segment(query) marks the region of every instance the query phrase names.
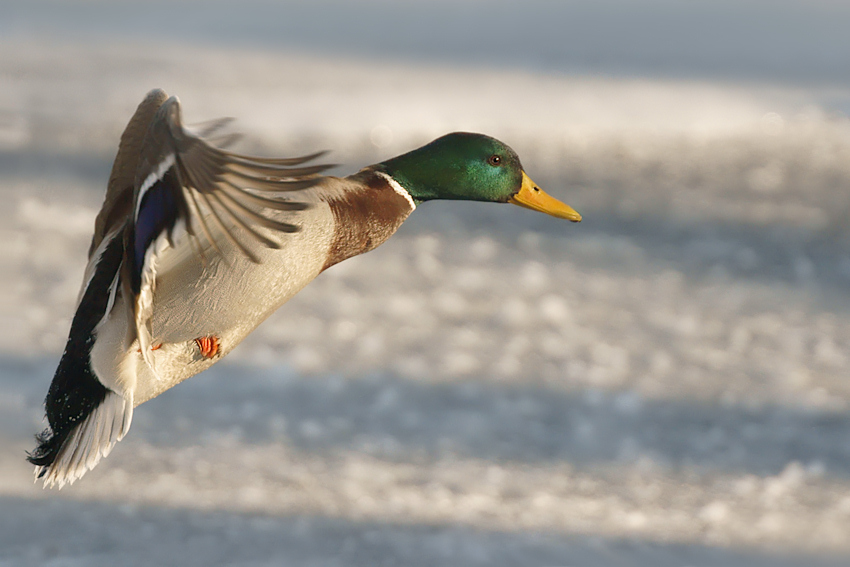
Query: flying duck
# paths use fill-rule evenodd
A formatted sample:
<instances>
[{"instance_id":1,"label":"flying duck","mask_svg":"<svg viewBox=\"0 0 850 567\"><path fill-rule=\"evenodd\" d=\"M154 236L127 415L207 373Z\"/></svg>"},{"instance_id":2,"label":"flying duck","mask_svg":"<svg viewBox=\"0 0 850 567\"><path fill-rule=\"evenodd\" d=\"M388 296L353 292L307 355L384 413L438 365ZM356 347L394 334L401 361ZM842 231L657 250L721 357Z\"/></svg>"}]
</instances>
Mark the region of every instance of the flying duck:
<instances>
[{"instance_id":1,"label":"flying duck","mask_svg":"<svg viewBox=\"0 0 850 567\"><path fill-rule=\"evenodd\" d=\"M195 129L182 125L180 101L157 88L143 99L122 135L88 253L88 262L68 340L44 402L48 426L37 438L37 448L27 457L46 486L71 484L98 463L129 430L134 408L218 362L272 313L328 267L373 249L388 239L419 204L434 199L484 201L515 204L575 222L582 220L575 210L543 192L524 172L517 154L504 143L482 134L450 133L426 145L343 178L321 175L329 166L312 164L321 154L281 159L252 157L226 151L229 139L213 137L225 121L215 121Z\"/></svg>"}]
</instances>

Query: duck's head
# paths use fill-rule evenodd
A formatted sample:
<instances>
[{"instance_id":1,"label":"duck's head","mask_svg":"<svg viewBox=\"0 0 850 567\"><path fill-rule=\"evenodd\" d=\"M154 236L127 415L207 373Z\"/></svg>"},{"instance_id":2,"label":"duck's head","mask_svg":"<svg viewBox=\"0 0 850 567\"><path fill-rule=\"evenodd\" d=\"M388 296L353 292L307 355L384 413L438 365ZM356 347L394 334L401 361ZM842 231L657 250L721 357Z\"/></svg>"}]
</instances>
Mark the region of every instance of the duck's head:
<instances>
[{"instance_id":1,"label":"duck's head","mask_svg":"<svg viewBox=\"0 0 850 567\"><path fill-rule=\"evenodd\" d=\"M479 134L458 132L445 135L420 148L378 164L374 167L389 175L396 181L418 202L440 199L484 201L514 204L578 223L582 218L574 209L543 192L524 172L518 156L509 146L491 137Z\"/></svg>"}]
</instances>

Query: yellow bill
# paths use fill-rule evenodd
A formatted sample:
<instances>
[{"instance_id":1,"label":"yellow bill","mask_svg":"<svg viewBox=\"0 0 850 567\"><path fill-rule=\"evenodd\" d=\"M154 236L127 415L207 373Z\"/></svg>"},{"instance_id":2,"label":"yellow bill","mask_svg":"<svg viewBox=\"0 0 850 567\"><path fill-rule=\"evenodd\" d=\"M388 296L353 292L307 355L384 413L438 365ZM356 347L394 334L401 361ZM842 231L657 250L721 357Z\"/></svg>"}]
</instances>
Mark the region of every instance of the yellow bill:
<instances>
[{"instance_id":1,"label":"yellow bill","mask_svg":"<svg viewBox=\"0 0 850 567\"><path fill-rule=\"evenodd\" d=\"M583 219L580 214L572 208L564 203L548 195L541 189L523 171L522 176L522 185L520 191L508 200L510 203L557 217L569 220L573 222L579 222Z\"/></svg>"}]
</instances>

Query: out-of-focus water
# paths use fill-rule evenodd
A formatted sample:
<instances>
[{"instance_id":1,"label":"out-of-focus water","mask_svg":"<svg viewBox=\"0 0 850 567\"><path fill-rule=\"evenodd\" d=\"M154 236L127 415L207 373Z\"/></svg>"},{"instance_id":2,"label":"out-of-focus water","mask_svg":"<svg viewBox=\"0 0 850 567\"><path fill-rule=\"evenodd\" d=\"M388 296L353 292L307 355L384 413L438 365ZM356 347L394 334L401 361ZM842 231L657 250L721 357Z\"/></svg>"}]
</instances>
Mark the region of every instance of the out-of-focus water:
<instances>
[{"instance_id":1,"label":"out-of-focus water","mask_svg":"<svg viewBox=\"0 0 850 567\"><path fill-rule=\"evenodd\" d=\"M467 2L109 3L0 3L0 418L0 563L15 565L186 564L403 565L846 565L850 524L848 409L850 242L850 124L840 113L848 101L846 6L836 2ZM97 469L59 494L33 486L22 457L42 424L40 403L66 338L93 223L121 130L139 99L155 85L181 97L189 123L231 114L247 137L241 149L276 156L330 148L342 174L394 155L454 129L495 134L517 149L531 178L584 214L578 226L513 207L468 203L431 203L421 206L387 245L327 271L261 327L222 364L137 409L131 433Z\"/></svg>"},{"instance_id":2,"label":"out-of-focus water","mask_svg":"<svg viewBox=\"0 0 850 567\"><path fill-rule=\"evenodd\" d=\"M15 39L38 34L66 40L137 40L155 42L166 40L217 45L243 46L394 60L479 65L494 69L512 67L544 72L779 82L799 82L846 86L850 80L845 60L850 44L846 31L850 5L832 0L758 0L740 1L602 0L595 2L440 0L429 2L376 0L356 2L333 0L250 1L235 3L218 1L140 2L68 2L39 0L30 2L2 2L1 34Z\"/></svg>"}]
</instances>

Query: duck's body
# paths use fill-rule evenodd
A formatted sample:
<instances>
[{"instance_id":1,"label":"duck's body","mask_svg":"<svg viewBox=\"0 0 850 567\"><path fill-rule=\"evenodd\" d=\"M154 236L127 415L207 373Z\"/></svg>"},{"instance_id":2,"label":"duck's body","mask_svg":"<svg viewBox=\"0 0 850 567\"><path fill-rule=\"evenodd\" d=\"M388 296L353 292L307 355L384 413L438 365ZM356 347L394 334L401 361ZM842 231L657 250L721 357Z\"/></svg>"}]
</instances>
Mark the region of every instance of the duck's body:
<instances>
[{"instance_id":1,"label":"duck's body","mask_svg":"<svg viewBox=\"0 0 850 567\"><path fill-rule=\"evenodd\" d=\"M310 208L296 213L268 212L268 217L285 222L296 222L310 229L279 235L272 229L264 229L266 236L279 244L278 249L258 245L255 251L259 261L253 261L226 242L218 244L224 254L217 254L209 247L202 257L189 246L173 248L171 254L164 254L157 271L157 284L153 294L152 339L151 364L145 363L138 349L124 349L123 341L107 339L124 337L133 325L127 310L120 310L105 322L98 334L105 338L96 342L92 351L93 366L99 376L115 375L118 368L133 367L136 377L133 400L136 406L211 366L227 354L263 321L323 271L338 262L376 247L392 235L415 207L412 200L393 189L388 180L368 168L349 178L325 177L313 187L299 192L299 202L310 203ZM216 342L215 354L205 354L196 340L207 337ZM358 213L371 216L370 220L358 218Z\"/></svg>"},{"instance_id":2,"label":"duck's body","mask_svg":"<svg viewBox=\"0 0 850 567\"><path fill-rule=\"evenodd\" d=\"M317 176L323 166L302 166L315 156L285 160L250 158L218 150L181 126L178 102L161 91L152 91L139 107L122 137L102 211L97 220L84 282L67 345L45 402L50 428L39 436L39 445L30 459L47 485L71 483L95 465L129 430L133 408L216 363L277 309L324 270L345 259L373 249L391 236L421 201L440 198L511 202L573 220L581 219L575 211L545 195L525 176L513 151L494 139L472 134L452 134L405 155L366 168L347 178Z\"/></svg>"}]
</instances>

